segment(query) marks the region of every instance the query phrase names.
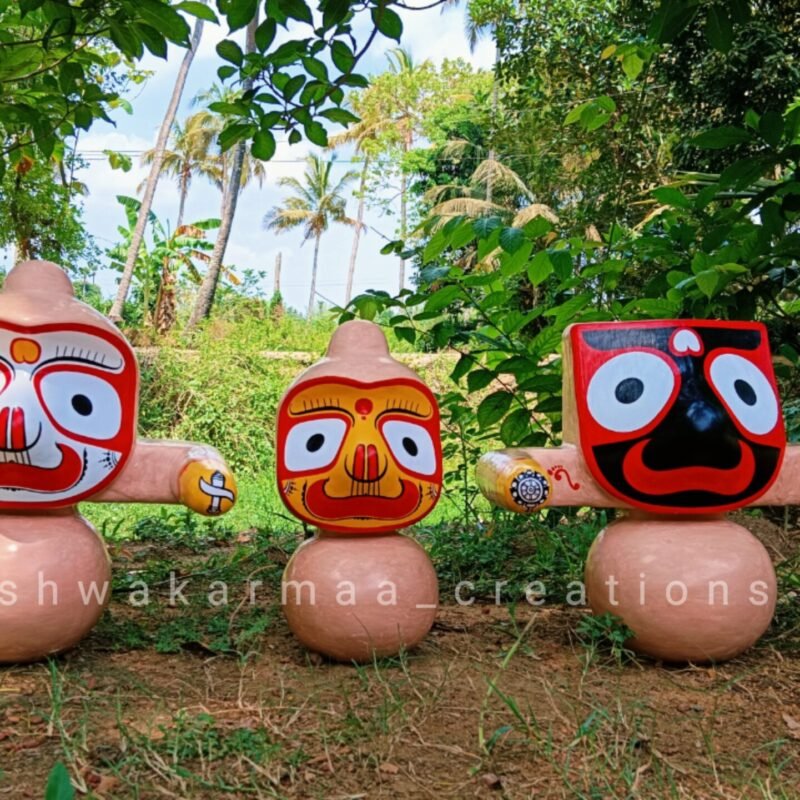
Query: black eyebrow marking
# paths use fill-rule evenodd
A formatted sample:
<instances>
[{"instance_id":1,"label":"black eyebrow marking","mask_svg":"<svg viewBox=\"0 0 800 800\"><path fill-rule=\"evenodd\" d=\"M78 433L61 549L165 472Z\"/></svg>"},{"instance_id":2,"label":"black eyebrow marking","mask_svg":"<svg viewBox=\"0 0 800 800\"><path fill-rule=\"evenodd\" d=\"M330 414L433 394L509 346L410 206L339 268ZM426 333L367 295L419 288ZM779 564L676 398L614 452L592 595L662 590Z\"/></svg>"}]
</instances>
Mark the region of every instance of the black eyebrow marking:
<instances>
[{"instance_id":1,"label":"black eyebrow marking","mask_svg":"<svg viewBox=\"0 0 800 800\"><path fill-rule=\"evenodd\" d=\"M376 418L376 423L385 415L393 413L397 413L410 416L421 419L428 419L430 415L419 413L416 409L420 406L416 405L414 409L402 407L401 405L393 405L395 406L388 407L379 413Z\"/></svg>"},{"instance_id":2,"label":"black eyebrow marking","mask_svg":"<svg viewBox=\"0 0 800 800\"><path fill-rule=\"evenodd\" d=\"M326 404L315 405L308 409L306 402L304 400L304 410L292 411L289 413L294 417L314 414L325 411L335 411L347 415L350 419L354 421L354 417L352 413L346 409L338 405L324 405Z\"/></svg>"}]
</instances>

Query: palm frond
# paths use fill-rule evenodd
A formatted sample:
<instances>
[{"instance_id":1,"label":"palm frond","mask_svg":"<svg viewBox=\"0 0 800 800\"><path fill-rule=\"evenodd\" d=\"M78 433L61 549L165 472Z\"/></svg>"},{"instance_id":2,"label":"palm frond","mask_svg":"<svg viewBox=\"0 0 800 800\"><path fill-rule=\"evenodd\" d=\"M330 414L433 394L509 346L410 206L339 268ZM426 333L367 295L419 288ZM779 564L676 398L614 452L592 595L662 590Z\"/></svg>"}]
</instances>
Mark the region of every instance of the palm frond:
<instances>
[{"instance_id":1,"label":"palm frond","mask_svg":"<svg viewBox=\"0 0 800 800\"><path fill-rule=\"evenodd\" d=\"M541 217L553 224L558 224L559 218L551 208L545 204L533 203L518 211L514 217L512 223L512 227L522 228L529 222L537 217Z\"/></svg>"}]
</instances>

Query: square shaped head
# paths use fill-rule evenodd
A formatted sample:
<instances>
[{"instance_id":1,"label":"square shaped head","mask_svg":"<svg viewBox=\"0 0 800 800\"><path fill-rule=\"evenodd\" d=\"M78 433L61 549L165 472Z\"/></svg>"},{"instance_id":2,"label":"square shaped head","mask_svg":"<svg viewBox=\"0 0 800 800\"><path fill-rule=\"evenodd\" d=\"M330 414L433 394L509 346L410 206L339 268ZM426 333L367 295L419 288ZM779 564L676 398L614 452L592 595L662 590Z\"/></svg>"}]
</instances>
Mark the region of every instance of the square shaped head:
<instances>
[{"instance_id":1,"label":"square shaped head","mask_svg":"<svg viewBox=\"0 0 800 800\"><path fill-rule=\"evenodd\" d=\"M18 264L8 275L0 295L0 509L29 509L70 506L95 494L110 484L120 473L133 448L136 435L138 388L138 369L134 353L125 339L103 315L75 299L69 278L61 268L49 262L31 261Z\"/></svg>"},{"instance_id":2,"label":"square shaped head","mask_svg":"<svg viewBox=\"0 0 800 800\"><path fill-rule=\"evenodd\" d=\"M565 406L574 400L574 408L565 408L565 437L578 442L593 477L608 493L637 508L659 513L712 514L747 506L757 500L774 482L782 464L786 438L766 330L760 323L692 320L575 324L566 333L568 356L565 362L565 383L575 394L565 391Z\"/></svg>"},{"instance_id":3,"label":"square shaped head","mask_svg":"<svg viewBox=\"0 0 800 800\"><path fill-rule=\"evenodd\" d=\"M413 524L431 512L439 498L442 481L442 460L439 410L434 396L414 372L390 357L385 337L377 324L353 320L341 326L334 334L326 357L303 373L287 391L278 410L277 471L280 494L287 508L297 517L324 530L345 533L376 533L396 530Z\"/></svg>"}]
</instances>

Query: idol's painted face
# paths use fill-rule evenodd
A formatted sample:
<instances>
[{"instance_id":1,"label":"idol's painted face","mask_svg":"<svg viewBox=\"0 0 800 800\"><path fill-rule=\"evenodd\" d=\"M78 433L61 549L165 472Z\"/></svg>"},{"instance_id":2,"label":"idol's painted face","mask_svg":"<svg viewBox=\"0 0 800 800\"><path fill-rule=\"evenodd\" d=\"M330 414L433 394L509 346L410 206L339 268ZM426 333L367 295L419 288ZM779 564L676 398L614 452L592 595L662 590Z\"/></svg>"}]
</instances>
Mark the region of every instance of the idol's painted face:
<instances>
[{"instance_id":1,"label":"idol's painted face","mask_svg":"<svg viewBox=\"0 0 800 800\"><path fill-rule=\"evenodd\" d=\"M278 479L282 498L291 512L303 520L324 530L349 533L390 531L411 525L430 513L439 498L442 480L439 410L431 392L418 381L403 379L364 383L344 378L327 377L301 383L285 397L278 414Z\"/></svg>"},{"instance_id":2,"label":"idol's painted face","mask_svg":"<svg viewBox=\"0 0 800 800\"><path fill-rule=\"evenodd\" d=\"M0 508L12 509L69 506L97 492L117 476L134 445L137 409L138 373L134 355L126 344L103 329L80 325L46 325L26 327L0 321Z\"/></svg>"},{"instance_id":3,"label":"idol's painted face","mask_svg":"<svg viewBox=\"0 0 800 800\"><path fill-rule=\"evenodd\" d=\"M578 324L571 329L576 395L581 446L593 476L610 493L637 508L664 513L714 513L744 507L762 495L777 477L786 443L784 427L765 328L757 323L680 320L647 322Z\"/></svg>"}]
</instances>

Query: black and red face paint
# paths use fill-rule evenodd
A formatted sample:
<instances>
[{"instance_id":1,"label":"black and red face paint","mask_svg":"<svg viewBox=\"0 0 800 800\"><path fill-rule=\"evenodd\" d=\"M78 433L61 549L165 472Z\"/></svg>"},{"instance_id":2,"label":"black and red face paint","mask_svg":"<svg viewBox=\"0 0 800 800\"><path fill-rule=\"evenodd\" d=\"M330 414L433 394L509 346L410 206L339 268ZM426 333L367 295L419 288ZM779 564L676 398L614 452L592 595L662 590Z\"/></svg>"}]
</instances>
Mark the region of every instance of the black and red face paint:
<instances>
[{"instance_id":1,"label":"black and red face paint","mask_svg":"<svg viewBox=\"0 0 800 800\"><path fill-rule=\"evenodd\" d=\"M611 494L637 508L660 513L716 513L749 505L767 490L778 476L787 442L765 328L759 323L678 320L625 323L576 324L571 330L575 385L582 451L594 478Z\"/></svg>"}]
</instances>

